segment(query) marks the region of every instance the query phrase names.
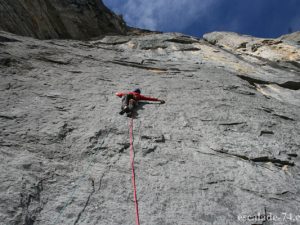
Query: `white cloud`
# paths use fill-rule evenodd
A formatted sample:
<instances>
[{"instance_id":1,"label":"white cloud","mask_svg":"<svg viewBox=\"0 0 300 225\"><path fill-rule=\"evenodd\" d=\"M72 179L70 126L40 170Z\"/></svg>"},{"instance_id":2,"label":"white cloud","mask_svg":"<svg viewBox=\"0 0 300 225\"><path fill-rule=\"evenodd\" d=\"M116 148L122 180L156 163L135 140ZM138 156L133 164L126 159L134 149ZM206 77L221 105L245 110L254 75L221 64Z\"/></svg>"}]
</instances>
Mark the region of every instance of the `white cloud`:
<instances>
[{"instance_id":1,"label":"white cloud","mask_svg":"<svg viewBox=\"0 0 300 225\"><path fill-rule=\"evenodd\" d=\"M163 30L167 28L170 30L182 30L192 22L195 21L195 18L200 19L204 17L207 14L208 10L217 0L148 0L128 0L122 7L122 13L127 23L132 26L149 29L156 30L161 29Z\"/></svg>"}]
</instances>

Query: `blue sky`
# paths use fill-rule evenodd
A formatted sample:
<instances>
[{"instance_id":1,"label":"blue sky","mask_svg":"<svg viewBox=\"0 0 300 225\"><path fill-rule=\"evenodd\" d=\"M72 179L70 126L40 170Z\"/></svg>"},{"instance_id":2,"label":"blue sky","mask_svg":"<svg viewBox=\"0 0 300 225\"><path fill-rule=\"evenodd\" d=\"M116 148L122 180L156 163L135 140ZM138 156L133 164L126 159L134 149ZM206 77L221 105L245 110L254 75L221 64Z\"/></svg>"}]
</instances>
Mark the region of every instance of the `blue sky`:
<instances>
[{"instance_id":1,"label":"blue sky","mask_svg":"<svg viewBox=\"0 0 300 225\"><path fill-rule=\"evenodd\" d=\"M179 32L195 36L200 37L205 33L213 31L230 31L260 37L277 37L283 34L289 33L291 31L300 31L300 0L103 0L106 6L118 14L122 14L128 25L131 26L153 30L168 32Z\"/></svg>"}]
</instances>

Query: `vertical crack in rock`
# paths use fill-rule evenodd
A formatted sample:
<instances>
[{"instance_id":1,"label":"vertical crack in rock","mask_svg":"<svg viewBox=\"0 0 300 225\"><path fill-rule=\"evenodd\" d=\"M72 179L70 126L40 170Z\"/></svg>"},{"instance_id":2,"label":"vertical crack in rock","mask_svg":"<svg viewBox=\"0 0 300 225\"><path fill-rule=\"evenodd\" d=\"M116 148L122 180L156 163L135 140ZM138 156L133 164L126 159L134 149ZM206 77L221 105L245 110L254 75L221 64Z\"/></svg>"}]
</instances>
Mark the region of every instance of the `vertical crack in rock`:
<instances>
[{"instance_id":1,"label":"vertical crack in rock","mask_svg":"<svg viewBox=\"0 0 300 225\"><path fill-rule=\"evenodd\" d=\"M89 204L90 202L90 200L92 196L95 192L95 184L93 179L91 179L91 184L92 190L88 196L84 206L77 216L77 217L74 223L72 224L74 225L78 224L79 221L82 215Z\"/></svg>"},{"instance_id":2,"label":"vertical crack in rock","mask_svg":"<svg viewBox=\"0 0 300 225\"><path fill-rule=\"evenodd\" d=\"M25 190L25 186L23 184L23 190L20 194L21 199L20 200L20 206L22 209L22 216L24 219L24 225L33 225L35 222L38 216L43 209L43 203L41 203L41 194L43 190L43 181L46 179L42 179L44 180L41 180L30 189L32 190Z\"/></svg>"}]
</instances>

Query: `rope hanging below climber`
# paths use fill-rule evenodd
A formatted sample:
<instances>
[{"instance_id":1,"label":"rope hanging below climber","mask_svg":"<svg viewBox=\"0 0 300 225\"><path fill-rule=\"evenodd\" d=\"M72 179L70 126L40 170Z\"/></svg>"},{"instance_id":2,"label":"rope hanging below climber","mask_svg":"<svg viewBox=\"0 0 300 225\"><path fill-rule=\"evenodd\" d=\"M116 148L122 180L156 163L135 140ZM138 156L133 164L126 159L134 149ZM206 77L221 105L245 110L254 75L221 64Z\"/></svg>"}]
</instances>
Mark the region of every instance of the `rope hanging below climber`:
<instances>
[{"instance_id":1,"label":"rope hanging below climber","mask_svg":"<svg viewBox=\"0 0 300 225\"><path fill-rule=\"evenodd\" d=\"M152 101L159 102L164 105L165 101L160 99L146 96L142 95L140 89L135 89L134 91L130 92L118 92L115 94L119 97L123 97L122 99L122 103L121 110L119 114L122 115L126 113L128 117L132 117L129 121L129 125L130 147L130 159L132 175L133 197L134 199L136 219L136 225L140 225L139 216L139 212L137 196L137 191L135 179L134 157L133 138L133 112L135 107L138 103L139 100Z\"/></svg>"}]
</instances>

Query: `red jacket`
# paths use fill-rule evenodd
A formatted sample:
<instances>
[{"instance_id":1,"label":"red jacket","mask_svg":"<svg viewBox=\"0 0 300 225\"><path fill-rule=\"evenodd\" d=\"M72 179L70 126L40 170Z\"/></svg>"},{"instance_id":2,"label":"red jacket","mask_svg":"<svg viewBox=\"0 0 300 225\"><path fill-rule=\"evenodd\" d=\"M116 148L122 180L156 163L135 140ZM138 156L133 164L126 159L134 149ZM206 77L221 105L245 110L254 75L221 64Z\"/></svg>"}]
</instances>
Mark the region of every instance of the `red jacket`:
<instances>
[{"instance_id":1,"label":"red jacket","mask_svg":"<svg viewBox=\"0 0 300 225\"><path fill-rule=\"evenodd\" d=\"M157 98L154 98L146 96L144 96L138 93L134 92L118 92L117 91L116 96L121 97L127 94L131 94L134 95L135 100L140 101L140 100L151 101L161 101Z\"/></svg>"}]
</instances>

